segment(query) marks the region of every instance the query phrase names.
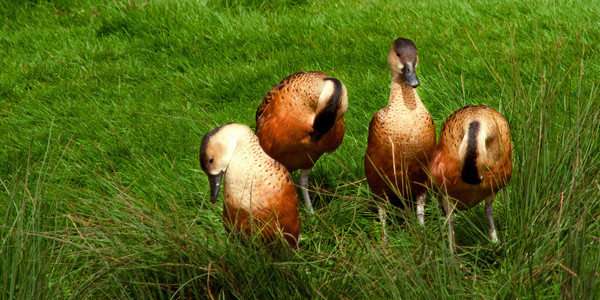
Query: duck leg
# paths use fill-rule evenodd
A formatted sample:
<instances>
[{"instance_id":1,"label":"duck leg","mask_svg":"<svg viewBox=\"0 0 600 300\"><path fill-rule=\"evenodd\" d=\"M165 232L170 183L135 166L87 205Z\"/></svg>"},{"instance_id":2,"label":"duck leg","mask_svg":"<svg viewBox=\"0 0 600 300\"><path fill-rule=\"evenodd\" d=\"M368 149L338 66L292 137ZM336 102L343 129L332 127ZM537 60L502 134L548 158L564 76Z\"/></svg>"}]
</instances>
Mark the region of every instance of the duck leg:
<instances>
[{"instance_id":1,"label":"duck leg","mask_svg":"<svg viewBox=\"0 0 600 300\"><path fill-rule=\"evenodd\" d=\"M314 214L314 210L312 206L311 200L308 193L308 176L310 172L310 169L301 169L300 184L301 189L305 204L306 213L307 215L312 214Z\"/></svg>"},{"instance_id":2,"label":"duck leg","mask_svg":"<svg viewBox=\"0 0 600 300\"><path fill-rule=\"evenodd\" d=\"M493 208L492 204L495 198L493 195L486 198L485 203L485 210L486 214L489 224L489 232L491 239L492 243L497 244L495 245L499 244L499 241L495 227L493 219Z\"/></svg>"},{"instance_id":3,"label":"duck leg","mask_svg":"<svg viewBox=\"0 0 600 300\"><path fill-rule=\"evenodd\" d=\"M455 240L454 235L454 207L450 205L450 202L447 196L442 196L443 198L443 206L446 214L448 226L448 231L449 243L450 243L449 247L451 252L455 254L457 253L456 250Z\"/></svg>"},{"instance_id":4,"label":"duck leg","mask_svg":"<svg viewBox=\"0 0 600 300\"><path fill-rule=\"evenodd\" d=\"M386 221L386 212L384 207L382 204L378 204L378 213L381 225L382 225L382 229L383 233L382 239L386 244L388 239L387 240Z\"/></svg>"},{"instance_id":5,"label":"duck leg","mask_svg":"<svg viewBox=\"0 0 600 300\"><path fill-rule=\"evenodd\" d=\"M424 193L422 194L417 196L417 208L416 206L417 217L419 222L422 226L426 225L424 223L424 206L426 198L426 193Z\"/></svg>"}]
</instances>

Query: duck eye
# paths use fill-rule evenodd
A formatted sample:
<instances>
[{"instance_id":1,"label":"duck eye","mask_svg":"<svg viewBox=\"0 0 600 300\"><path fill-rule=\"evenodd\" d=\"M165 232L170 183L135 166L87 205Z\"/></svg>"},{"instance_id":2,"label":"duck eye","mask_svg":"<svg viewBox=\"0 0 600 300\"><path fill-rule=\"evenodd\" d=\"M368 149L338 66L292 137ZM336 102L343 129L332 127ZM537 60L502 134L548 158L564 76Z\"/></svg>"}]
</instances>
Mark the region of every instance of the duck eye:
<instances>
[{"instance_id":1,"label":"duck eye","mask_svg":"<svg viewBox=\"0 0 600 300\"><path fill-rule=\"evenodd\" d=\"M208 161L210 165L211 164L214 162L214 158L212 156L211 159L210 157Z\"/></svg>"}]
</instances>

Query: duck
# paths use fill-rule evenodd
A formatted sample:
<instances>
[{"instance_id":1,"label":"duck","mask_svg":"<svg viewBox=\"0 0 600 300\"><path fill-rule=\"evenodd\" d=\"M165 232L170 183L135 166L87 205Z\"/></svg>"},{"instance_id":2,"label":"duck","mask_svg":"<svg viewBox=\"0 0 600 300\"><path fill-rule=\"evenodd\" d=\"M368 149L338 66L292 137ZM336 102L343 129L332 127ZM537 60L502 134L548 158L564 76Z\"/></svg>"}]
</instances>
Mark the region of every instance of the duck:
<instances>
[{"instance_id":1,"label":"duck","mask_svg":"<svg viewBox=\"0 0 600 300\"><path fill-rule=\"evenodd\" d=\"M301 224L299 216L298 199L294 183L289 173L285 167L265 153L260 146L258 138L249 126L236 123L231 123L216 128L204 135L201 144L199 158L202 170L208 177L210 185L210 202L214 204L220 192L221 183L223 187L223 218L226 230L243 237L253 237L257 236L266 243L273 244L280 235L292 248L297 246Z\"/></svg>"},{"instance_id":2,"label":"duck","mask_svg":"<svg viewBox=\"0 0 600 300\"><path fill-rule=\"evenodd\" d=\"M415 70L418 64L418 58L416 45L411 39L399 38L393 42L388 55L388 62L392 79L391 83L389 99L387 106L376 113L370 122L367 146L364 161L365 176L370 189L376 196L386 199L396 206L403 206L402 198L410 203L416 200L417 204L417 216L420 224L424 226L424 207L429 181L428 171L430 158L436 145L436 131L434 122L415 89L421 84ZM382 239L386 240L385 222L386 212L381 201L378 205L378 211L384 234Z\"/></svg>"},{"instance_id":3,"label":"duck","mask_svg":"<svg viewBox=\"0 0 600 300\"><path fill-rule=\"evenodd\" d=\"M435 150L430 167L431 176L435 186L439 188L442 196L438 197L438 201L446 213L450 245L450 250L456 253L456 248L454 236L454 211L469 209L485 200L485 211L489 225L489 234L492 242L497 245L499 241L493 218L493 203L496 195L510 180L512 172L512 149L509 125L504 117L496 110L486 105L469 105L461 108L450 115L442 125L438 144Z\"/></svg>"},{"instance_id":4,"label":"duck","mask_svg":"<svg viewBox=\"0 0 600 300\"><path fill-rule=\"evenodd\" d=\"M308 191L308 176L316 161L325 153L331 153L341 145L345 132L344 116L348 106L347 89L339 79L328 76L325 72L316 71L308 72L301 71L289 75L270 89L259 105L256 114L256 132L261 146L267 154L282 164L291 172L301 169L299 184L305 204L306 214L314 214L314 210Z\"/></svg>"}]
</instances>

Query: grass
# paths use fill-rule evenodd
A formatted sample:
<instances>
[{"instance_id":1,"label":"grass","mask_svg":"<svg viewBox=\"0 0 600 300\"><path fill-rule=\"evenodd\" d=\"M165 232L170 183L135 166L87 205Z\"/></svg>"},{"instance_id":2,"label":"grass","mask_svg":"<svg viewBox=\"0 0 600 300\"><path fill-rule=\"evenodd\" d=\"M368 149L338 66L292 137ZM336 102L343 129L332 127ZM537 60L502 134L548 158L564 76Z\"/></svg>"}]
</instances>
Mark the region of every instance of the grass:
<instances>
[{"instance_id":1,"label":"grass","mask_svg":"<svg viewBox=\"0 0 600 300\"><path fill-rule=\"evenodd\" d=\"M0 298L282 298L290 295L302 298L597 298L600 293L600 177L600 64L598 7L587 2L507 1L503 2L411 1L400 5L377 0L369 3L292 1L102 1L10 1L0 3L0 219ZM496 248L488 241L483 205L457 214L455 228L460 255L448 254L442 210L433 198L428 199L425 228L420 228L411 212L396 211L390 219L390 244L383 244L372 197L364 179L362 163L370 117L387 103L390 77L385 59L392 41L400 35L414 40L419 50L419 93L438 126L452 112L465 104L488 104L498 109L510 123L514 149L515 174L495 203L495 217L502 246ZM346 136L340 149L318 161L309 178L318 215L304 219L299 251L278 256L256 247L246 247L227 237L220 218L221 206L208 203L208 183L197 162L200 139L212 128L231 121L252 125L255 109L268 89L288 74L301 70L321 70L342 80L350 91Z\"/></svg>"}]
</instances>

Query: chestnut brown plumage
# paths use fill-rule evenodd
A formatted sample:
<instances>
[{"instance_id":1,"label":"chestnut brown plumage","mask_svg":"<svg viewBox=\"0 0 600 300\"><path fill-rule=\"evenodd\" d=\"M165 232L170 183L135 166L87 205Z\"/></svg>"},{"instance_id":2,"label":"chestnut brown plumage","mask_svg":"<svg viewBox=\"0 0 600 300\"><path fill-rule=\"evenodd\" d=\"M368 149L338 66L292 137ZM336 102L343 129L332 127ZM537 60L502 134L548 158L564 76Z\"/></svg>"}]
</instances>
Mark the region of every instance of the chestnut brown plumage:
<instances>
[{"instance_id":1,"label":"chestnut brown plumage","mask_svg":"<svg viewBox=\"0 0 600 300\"><path fill-rule=\"evenodd\" d=\"M424 225L424 204L427 192L429 160L434 149L436 141L434 122L415 89L420 83L415 71L418 61L417 50L415 44L411 40L400 38L393 43L388 56L388 62L392 78L388 105L375 114L369 126L368 144L364 160L365 174L370 188L376 195L389 199L392 203L397 205L401 203L400 198L417 202L417 215L420 223ZM379 212L386 239L385 228L385 210L380 205Z\"/></svg>"},{"instance_id":2,"label":"chestnut brown plumage","mask_svg":"<svg viewBox=\"0 0 600 300\"><path fill-rule=\"evenodd\" d=\"M431 162L431 175L435 184L445 196L438 198L447 215L451 250L456 251L454 239L454 222L453 213L455 209L468 209L485 200L485 209L489 225L489 233L493 243L499 242L494 224L492 203L497 192L509 182L512 174L512 150L509 126L503 116L491 107L482 105L478 106L466 106L458 110L449 116L442 125L439 141Z\"/></svg>"},{"instance_id":3,"label":"chestnut brown plumage","mask_svg":"<svg viewBox=\"0 0 600 300\"><path fill-rule=\"evenodd\" d=\"M297 194L292 180L286 168L266 154L259 145L258 139L252 130L246 125L231 123L215 129L205 135L201 143L200 160L202 170L209 176L211 202L215 201L219 193L222 177L224 200L223 217L226 229L251 237L258 235L262 240L271 243L280 235L292 246L297 246L300 228L300 223Z\"/></svg>"},{"instance_id":4,"label":"chestnut brown plumage","mask_svg":"<svg viewBox=\"0 0 600 300\"><path fill-rule=\"evenodd\" d=\"M346 88L340 80L333 78L322 72L297 72L287 77L270 89L259 106L256 115L256 133L263 148L266 153L281 163L291 172L301 169L300 185L307 211L314 213L308 192L307 181L309 171L322 154L333 151L339 147L344 136L345 128L343 116L347 109L347 93Z\"/></svg>"}]
</instances>

